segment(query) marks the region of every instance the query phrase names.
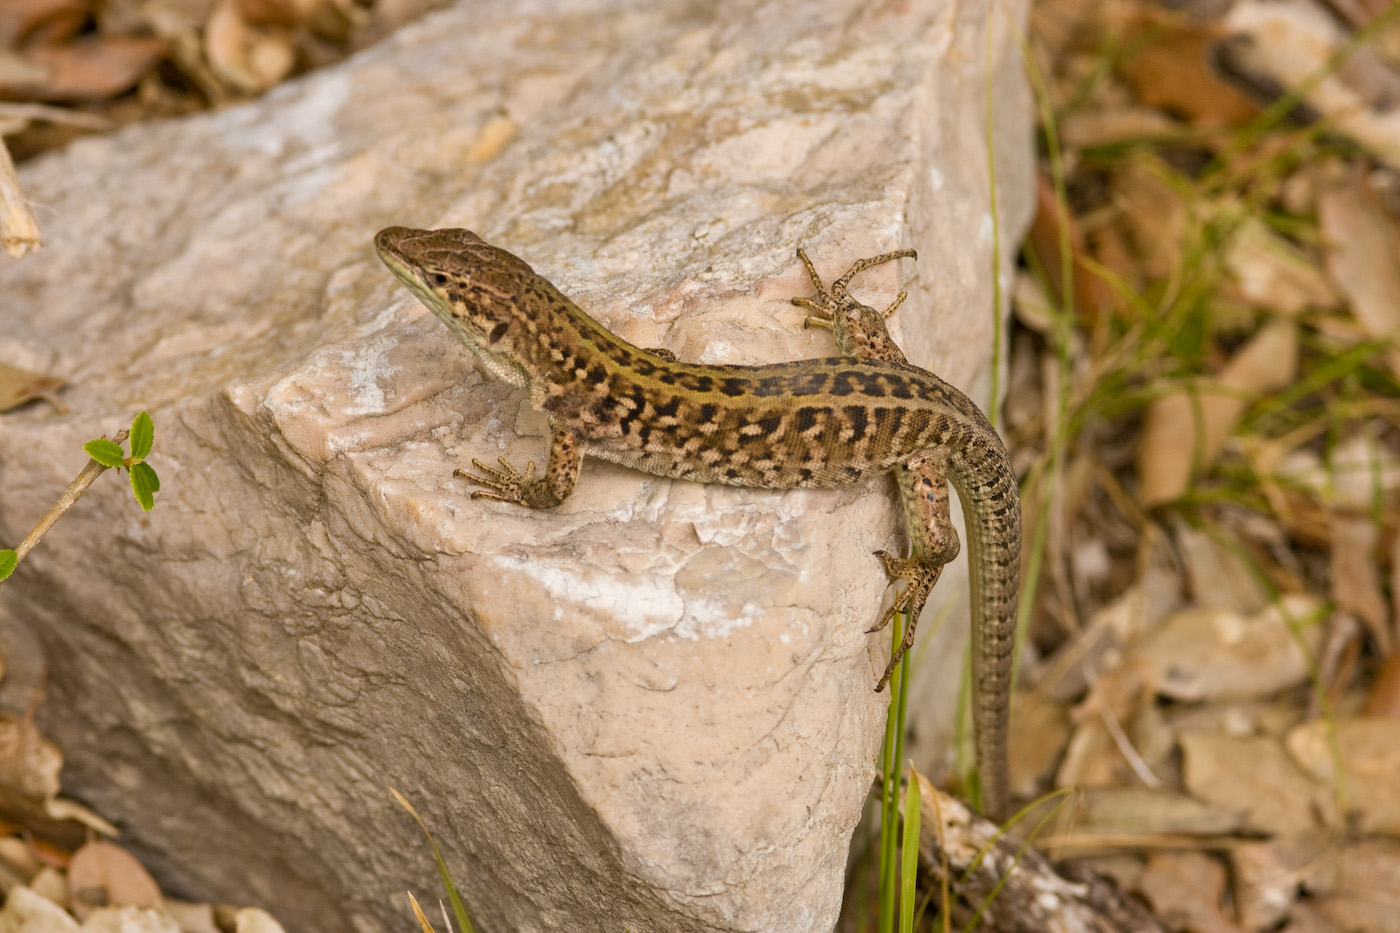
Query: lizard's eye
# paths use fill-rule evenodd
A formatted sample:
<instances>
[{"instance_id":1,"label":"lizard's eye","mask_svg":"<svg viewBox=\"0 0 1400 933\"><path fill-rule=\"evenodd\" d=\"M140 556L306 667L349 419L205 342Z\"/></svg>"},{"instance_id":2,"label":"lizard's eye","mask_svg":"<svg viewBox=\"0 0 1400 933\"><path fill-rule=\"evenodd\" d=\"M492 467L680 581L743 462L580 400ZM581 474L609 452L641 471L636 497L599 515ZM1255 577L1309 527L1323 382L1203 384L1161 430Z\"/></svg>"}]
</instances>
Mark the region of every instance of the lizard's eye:
<instances>
[{"instance_id":1,"label":"lizard's eye","mask_svg":"<svg viewBox=\"0 0 1400 933\"><path fill-rule=\"evenodd\" d=\"M436 273L431 277L434 283L439 286L445 286L448 284L449 280L448 276L442 273Z\"/></svg>"}]
</instances>

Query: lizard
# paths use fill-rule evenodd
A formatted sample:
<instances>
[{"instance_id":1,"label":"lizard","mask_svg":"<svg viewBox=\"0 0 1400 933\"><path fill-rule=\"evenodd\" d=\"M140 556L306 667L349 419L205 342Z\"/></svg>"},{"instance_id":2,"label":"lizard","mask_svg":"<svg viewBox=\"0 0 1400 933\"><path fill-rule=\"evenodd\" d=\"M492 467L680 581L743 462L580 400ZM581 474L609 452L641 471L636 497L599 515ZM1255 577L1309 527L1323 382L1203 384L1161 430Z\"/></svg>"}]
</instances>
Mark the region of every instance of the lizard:
<instances>
[{"instance_id":1,"label":"lizard","mask_svg":"<svg viewBox=\"0 0 1400 933\"><path fill-rule=\"evenodd\" d=\"M871 632L886 627L898 612L908 612L907 630L875 688L880 692L912 643L919 614L944 565L960 553L959 537L950 520L949 482L962 502L970 546L974 740L984 812L997 819L1005 817L1009 791L1007 745L1012 653L1019 586L1021 515L1017 483L1005 448L993 425L964 393L906 360L884 323L907 296L902 291L883 313L860 303L847 291L853 276L876 265L917 255L909 248L858 261L827 289L803 249L797 252L817 295L791 299L809 312L803 323L831 330L842 356L758 365L703 365L681 362L669 351L637 348L605 328L518 257L463 229L423 230L389 226L375 235L375 250L394 275L470 349L490 374L529 393L530 402L548 415L551 445L542 475L531 460L522 473L501 457L498 469L473 459L474 472L454 472L479 488L471 496L542 509L556 507L572 494L584 453L664 477L759 488L834 487L892 473L901 497L912 556L876 552L892 582L905 584Z\"/></svg>"}]
</instances>

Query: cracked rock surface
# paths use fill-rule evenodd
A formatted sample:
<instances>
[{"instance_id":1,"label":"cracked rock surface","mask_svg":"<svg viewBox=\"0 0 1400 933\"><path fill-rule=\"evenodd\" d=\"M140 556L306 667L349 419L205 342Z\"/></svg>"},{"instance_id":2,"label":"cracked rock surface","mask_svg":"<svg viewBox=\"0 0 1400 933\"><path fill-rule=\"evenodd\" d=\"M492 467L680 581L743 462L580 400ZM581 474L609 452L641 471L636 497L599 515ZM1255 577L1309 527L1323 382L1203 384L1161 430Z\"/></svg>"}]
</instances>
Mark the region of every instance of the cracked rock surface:
<instances>
[{"instance_id":1,"label":"cracked rock surface","mask_svg":"<svg viewBox=\"0 0 1400 933\"><path fill-rule=\"evenodd\" d=\"M16 542L83 463L81 442L152 412L162 489L153 513L140 513L121 480L107 477L39 546L0 595L0 640L48 673L42 726L66 753L65 788L125 828L125 840L176 894L264 905L290 929L369 931L408 928L405 888L430 901L439 889L426 844L386 788L402 791L428 820L483 931L809 931L833 926L849 840L873 775L886 698L871 691L888 653L889 634L866 635L889 594L873 550L904 547L891 486L768 492L672 482L587 459L574 497L552 513L475 500L451 471L474 458L544 459L543 423L518 392L488 377L373 256L370 239L381 226L464 226L517 253L625 339L700 362L760 362L832 355L830 334L804 329L789 297L811 293L793 249L804 245L828 282L857 258L912 244L922 259L865 272L855 291L877 308L909 289L892 329L910 356L986 403L993 318L987 143L997 148L1001 243L1015 243L1029 211L1029 118L1014 39L1024 4L788 2L718 6L660 2L468 2L427 18L366 53L237 108L85 140L22 169L49 239L39 256L0 267L0 359L69 378L66 415L40 404L5 417L0 435L0 540ZM934 736L950 722L967 626L955 616L927 637L916 698ZM31 685L19 677L0 698L23 707ZM961 560L934 595L956 599ZM997 123L984 125L989 80Z\"/></svg>"}]
</instances>

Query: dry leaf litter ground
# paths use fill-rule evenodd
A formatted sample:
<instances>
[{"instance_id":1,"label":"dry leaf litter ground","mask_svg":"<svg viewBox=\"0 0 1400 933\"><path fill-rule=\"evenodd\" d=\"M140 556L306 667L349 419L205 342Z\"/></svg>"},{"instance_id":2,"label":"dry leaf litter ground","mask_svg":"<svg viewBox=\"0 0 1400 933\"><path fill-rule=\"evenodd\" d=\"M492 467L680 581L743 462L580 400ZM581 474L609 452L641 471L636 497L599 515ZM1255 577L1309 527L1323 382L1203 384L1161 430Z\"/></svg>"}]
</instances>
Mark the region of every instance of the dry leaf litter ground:
<instances>
[{"instance_id":1,"label":"dry leaf litter ground","mask_svg":"<svg viewBox=\"0 0 1400 933\"><path fill-rule=\"evenodd\" d=\"M1400 697L1397 487L1400 483L1400 225L1396 218L1400 126L1389 109L1400 89L1400 39L1390 5L1239 2L1173 9L1139 3L1045 0L1035 10L1030 54L1053 117L1043 128L1042 209L1016 290L1006 427L1026 489L1029 579L1034 581L1012 741L1017 790L1024 800L1047 794L1017 825L1046 853L1112 877L1175 930L1400 930ZM237 100L368 43L430 4L425 0L195 0L178 4L139 0L8 0L0 12L0 124L12 149L28 156L81 133ZM59 755L24 716L0 721L0 884L8 894L2 922L28 917L37 929L136 928L196 931L277 929L264 912L163 901L153 880L112 842L101 818L58 796ZM5 371L0 392L8 407L58 390L49 376ZM848 928L862 929L864 898L852 896ZM35 237L10 221L7 248Z\"/></svg>"},{"instance_id":2,"label":"dry leaf litter ground","mask_svg":"<svg viewBox=\"0 0 1400 933\"><path fill-rule=\"evenodd\" d=\"M1015 829L1067 870L1094 869L1149 906L1167 929L1207 932L1400 931L1400 535L1400 224L1400 125L1392 108L1400 87L1400 31L1396 5L1243 0L1164 7L1118 0L1044 0L1034 9L1030 55L1051 119L1042 129L1041 207L1016 289L1005 427L1025 489L1028 579L1035 581L1011 736L1015 791L1032 804ZM1063 916L1042 929L1078 929ZM1002 917L996 929L1027 929ZM1153 929L1122 919L1118 929Z\"/></svg>"}]
</instances>

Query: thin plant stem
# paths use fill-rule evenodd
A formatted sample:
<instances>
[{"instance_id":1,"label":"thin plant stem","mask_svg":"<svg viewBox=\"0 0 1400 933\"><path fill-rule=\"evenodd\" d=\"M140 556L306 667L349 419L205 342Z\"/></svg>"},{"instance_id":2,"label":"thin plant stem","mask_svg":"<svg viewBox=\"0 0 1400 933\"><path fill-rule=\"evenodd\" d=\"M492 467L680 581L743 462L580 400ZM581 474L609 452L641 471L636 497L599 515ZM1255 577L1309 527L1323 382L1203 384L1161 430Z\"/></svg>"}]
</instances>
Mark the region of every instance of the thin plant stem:
<instances>
[{"instance_id":1,"label":"thin plant stem","mask_svg":"<svg viewBox=\"0 0 1400 933\"><path fill-rule=\"evenodd\" d=\"M100 474L110 468L91 458L26 537L15 550L17 566L47 532L78 500L92 484ZM128 429L122 429L111 440L120 446L128 437Z\"/></svg>"}]
</instances>

